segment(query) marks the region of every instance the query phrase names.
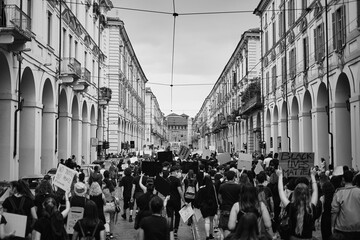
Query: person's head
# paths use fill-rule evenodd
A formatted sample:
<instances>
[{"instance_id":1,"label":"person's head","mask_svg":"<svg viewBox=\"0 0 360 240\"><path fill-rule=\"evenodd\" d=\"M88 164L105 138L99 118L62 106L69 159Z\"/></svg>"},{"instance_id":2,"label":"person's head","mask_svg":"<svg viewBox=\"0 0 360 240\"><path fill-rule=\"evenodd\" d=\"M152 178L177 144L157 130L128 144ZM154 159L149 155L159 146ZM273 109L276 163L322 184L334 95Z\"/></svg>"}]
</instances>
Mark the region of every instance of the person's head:
<instances>
[{"instance_id":1,"label":"person's head","mask_svg":"<svg viewBox=\"0 0 360 240\"><path fill-rule=\"evenodd\" d=\"M273 153L271 151L267 156L267 158L273 158Z\"/></svg>"},{"instance_id":2,"label":"person's head","mask_svg":"<svg viewBox=\"0 0 360 240\"><path fill-rule=\"evenodd\" d=\"M199 163L199 169L200 171L204 171L205 169L205 165L201 163L200 165Z\"/></svg>"},{"instance_id":3,"label":"person's head","mask_svg":"<svg viewBox=\"0 0 360 240\"><path fill-rule=\"evenodd\" d=\"M53 194L53 190L51 185L49 181L45 180L42 180L36 188L35 190L35 194L36 196L39 195L44 195Z\"/></svg>"},{"instance_id":4,"label":"person's head","mask_svg":"<svg viewBox=\"0 0 360 240\"><path fill-rule=\"evenodd\" d=\"M126 168L124 171L124 175L127 176L131 176L132 170L131 172L131 168Z\"/></svg>"},{"instance_id":5,"label":"person's head","mask_svg":"<svg viewBox=\"0 0 360 240\"><path fill-rule=\"evenodd\" d=\"M231 162L230 164L230 168L233 168L237 169L237 163L235 162Z\"/></svg>"},{"instance_id":6,"label":"person's head","mask_svg":"<svg viewBox=\"0 0 360 240\"><path fill-rule=\"evenodd\" d=\"M79 196L84 197L86 196L87 188L85 184L81 182L77 182L74 186L74 191L75 195Z\"/></svg>"},{"instance_id":7,"label":"person's head","mask_svg":"<svg viewBox=\"0 0 360 240\"><path fill-rule=\"evenodd\" d=\"M50 197L47 197L43 203L43 211L44 216L49 217L50 217L57 211L57 207L58 207L57 203L54 198Z\"/></svg>"},{"instance_id":8,"label":"person's head","mask_svg":"<svg viewBox=\"0 0 360 240\"><path fill-rule=\"evenodd\" d=\"M171 167L170 171L172 175L177 177L180 178L181 176L181 171L179 165L175 165Z\"/></svg>"},{"instance_id":9,"label":"person's head","mask_svg":"<svg viewBox=\"0 0 360 240\"><path fill-rule=\"evenodd\" d=\"M353 181L353 185L359 187L360 187L360 173L357 173L354 178Z\"/></svg>"},{"instance_id":10,"label":"person's head","mask_svg":"<svg viewBox=\"0 0 360 240\"><path fill-rule=\"evenodd\" d=\"M278 157L278 153L274 153L274 157L272 158L277 159Z\"/></svg>"},{"instance_id":11,"label":"person's head","mask_svg":"<svg viewBox=\"0 0 360 240\"><path fill-rule=\"evenodd\" d=\"M91 200L87 200L85 204L84 213L83 218L85 219L94 220L98 219L98 210L97 206L95 202Z\"/></svg>"},{"instance_id":12,"label":"person's head","mask_svg":"<svg viewBox=\"0 0 360 240\"><path fill-rule=\"evenodd\" d=\"M194 178L194 172L191 168L188 172L187 178L188 177L190 179Z\"/></svg>"},{"instance_id":13,"label":"person's head","mask_svg":"<svg viewBox=\"0 0 360 240\"><path fill-rule=\"evenodd\" d=\"M14 193L20 194L33 198L32 194L28 185L25 181L20 179L21 180L15 181L10 182L11 188L11 194L16 194Z\"/></svg>"},{"instance_id":14,"label":"person's head","mask_svg":"<svg viewBox=\"0 0 360 240\"><path fill-rule=\"evenodd\" d=\"M227 171L225 174L228 181L233 181L235 178L236 173L233 171Z\"/></svg>"},{"instance_id":15,"label":"person's head","mask_svg":"<svg viewBox=\"0 0 360 240\"><path fill-rule=\"evenodd\" d=\"M245 184L241 189L239 196L239 205L240 209L244 210L245 212L249 210L253 210L257 211L258 207L259 207L258 194L257 188L253 186L249 183L250 184Z\"/></svg>"},{"instance_id":16,"label":"person's head","mask_svg":"<svg viewBox=\"0 0 360 240\"><path fill-rule=\"evenodd\" d=\"M95 173L99 172L99 166L97 164L94 168L94 172L97 172Z\"/></svg>"},{"instance_id":17,"label":"person's head","mask_svg":"<svg viewBox=\"0 0 360 240\"><path fill-rule=\"evenodd\" d=\"M257 237L259 234L258 224L257 217L254 213L246 213L242 215L237 225L235 236L236 239L258 239Z\"/></svg>"},{"instance_id":18,"label":"person's head","mask_svg":"<svg viewBox=\"0 0 360 240\"><path fill-rule=\"evenodd\" d=\"M266 175L265 171L261 171L256 177L257 180L259 184L263 184L267 179L267 175Z\"/></svg>"},{"instance_id":19,"label":"person's head","mask_svg":"<svg viewBox=\"0 0 360 240\"><path fill-rule=\"evenodd\" d=\"M102 194L102 190L101 187L98 182L92 182L92 183L89 189L89 195L92 196L97 196L101 194Z\"/></svg>"},{"instance_id":20,"label":"person's head","mask_svg":"<svg viewBox=\"0 0 360 240\"><path fill-rule=\"evenodd\" d=\"M150 201L149 205L152 212L153 213L157 214L161 213L161 212L163 208L163 200L158 196L154 196Z\"/></svg>"},{"instance_id":21,"label":"person's head","mask_svg":"<svg viewBox=\"0 0 360 240\"><path fill-rule=\"evenodd\" d=\"M344 171L343 175L343 179L345 183L352 183L353 179L353 177L354 177L352 172L348 170L349 171Z\"/></svg>"},{"instance_id":22,"label":"person's head","mask_svg":"<svg viewBox=\"0 0 360 240\"><path fill-rule=\"evenodd\" d=\"M109 179L110 177L110 172L107 170L105 170L103 174L103 175L105 179Z\"/></svg>"},{"instance_id":23,"label":"person's head","mask_svg":"<svg viewBox=\"0 0 360 240\"><path fill-rule=\"evenodd\" d=\"M297 184L293 193L293 197L292 201L293 201L295 206L297 209L297 222L295 230L296 235L297 234L302 234L303 230L303 221L305 213L306 211L308 214L312 214L312 211L310 205L310 193L309 189L307 185L303 183L298 183L300 184Z\"/></svg>"},{"instance_id":24,"label":"person's head","mask_svg":"<svg viewBox=\"0 0 360 240\"><path fill-rule=\"evenodd\" d=\"M239 179L239 183L242 184L246 184L250 183L250 180L247 173L242 173Z\"/></svg>"},{"instance_id":25,"label":"person's head","mask_svg":"<svg viewBox=\"0 0 360 240\"><path fill-rule=\"evenodd\" d=\"M305 184L305 185L309 186L309 180L305 177L298 177L297 179L296 177L295 184L296 185L297 185L301 183Z\"/></svg>"},{"instance_id":26,"label":"person's head","mask_svg":"<svg viewBox=\"0 0 360 240\"><path fill-rule=\"evenodd\" d=\"M154 189L154 180L152 178L148 178L146 181L146 184L147 192L151 192L152 193Z\"/></svg>"}]
</instances>

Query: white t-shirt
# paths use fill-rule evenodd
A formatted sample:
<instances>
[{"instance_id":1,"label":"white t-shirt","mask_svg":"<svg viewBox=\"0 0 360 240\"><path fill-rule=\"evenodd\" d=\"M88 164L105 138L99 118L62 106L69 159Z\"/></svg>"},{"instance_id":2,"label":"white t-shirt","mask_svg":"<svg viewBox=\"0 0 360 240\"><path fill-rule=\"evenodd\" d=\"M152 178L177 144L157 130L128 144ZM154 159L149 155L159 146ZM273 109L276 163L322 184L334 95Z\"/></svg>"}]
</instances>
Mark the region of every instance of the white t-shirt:
<instances>
[{"instance_id":1,"label":"white t-shirt","mask_svg":"<svg viewBox=\"0 0 360 240\"><path fill-rule=\"evenodd\" d=\"M269 168L270 161L273 159L269 157L264 159L264 163L267 169L268 166Z\"/></svg>"}]
</instances>

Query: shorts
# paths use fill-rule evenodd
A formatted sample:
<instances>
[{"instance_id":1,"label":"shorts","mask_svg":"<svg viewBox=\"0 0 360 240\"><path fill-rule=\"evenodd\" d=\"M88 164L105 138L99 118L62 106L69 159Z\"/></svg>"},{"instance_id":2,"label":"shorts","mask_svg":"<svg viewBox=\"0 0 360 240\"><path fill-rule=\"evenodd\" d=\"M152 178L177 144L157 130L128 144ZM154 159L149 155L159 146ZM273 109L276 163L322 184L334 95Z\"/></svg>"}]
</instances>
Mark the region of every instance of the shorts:
<instances>
[{"instance_id":1,"label":"shorts","mask_svg":"<svg viewBox=\"0 0 360 240\"><path fill-rule=\"evenodd\" d=\"M229 230L228 227L229 218L230 214L230 211L222 210L220 210L219 225L220 226L217 226L223 230Z\"/></svg>"},{"instance_id":2,"label":"shorts","mask_svg":"<svg viewBox=\"0 0 360 240\"><path fill-rule=\"evenodd\" d=\"M124 203L123 208L125 209L129 208L132 209L133 207L133 203L130 202L131 197L129 196L127 196L123 198L123 205Z\"/></svg>"}]
</instances>

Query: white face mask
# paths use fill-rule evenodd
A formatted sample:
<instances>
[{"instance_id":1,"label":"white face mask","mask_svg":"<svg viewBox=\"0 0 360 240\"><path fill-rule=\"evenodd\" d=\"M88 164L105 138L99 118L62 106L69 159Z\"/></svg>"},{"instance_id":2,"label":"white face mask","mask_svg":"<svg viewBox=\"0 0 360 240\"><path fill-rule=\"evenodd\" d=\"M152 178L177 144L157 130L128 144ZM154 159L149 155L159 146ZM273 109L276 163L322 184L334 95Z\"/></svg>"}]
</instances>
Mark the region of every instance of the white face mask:
<instances>
[{"instance_id":1,"label":"white face mask","mask_svg":"<svg viewBox=\"0 0 360 240\"><path fill-rule=\"evenodd\" d=\"M181 172L177 172L176 176L178 177L176 178L181 178Z\"/></svg>"}]
</instances>

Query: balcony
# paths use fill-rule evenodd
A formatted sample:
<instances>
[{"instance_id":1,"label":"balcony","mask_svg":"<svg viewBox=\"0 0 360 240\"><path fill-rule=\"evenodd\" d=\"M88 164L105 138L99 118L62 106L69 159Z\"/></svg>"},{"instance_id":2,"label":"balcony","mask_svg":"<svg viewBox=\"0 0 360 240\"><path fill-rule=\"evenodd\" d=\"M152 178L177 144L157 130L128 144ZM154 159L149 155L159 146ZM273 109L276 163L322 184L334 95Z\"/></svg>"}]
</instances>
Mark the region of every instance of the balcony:
<instances>
[{"instance_id":1,"label":"balcony","mask_svg":"<svg viewBox=\"0 0 360 240\"><path fill-rule=\"evenodd\" d=\"M31 20L29 16L28 16L15 5L6 5L1 13L0 20L0 44L10 45L14 48L20 47L25 43L31 40Z\"/></svg>"},{"instance_id":2,"label":"balcony","mask_svg":"<svg viewBox=\"0 0 360 240\"><path fill-rule=\"evenodd\" d=\"M79 79L81 76L81 64L74 58L63 58L61 64L61 71L60 78L64 84L71 84L75 81Z\"/></svg>"},{"instance_id":3,"label":"balcony","mask_svg":"<svg viewBox=\"0 0 360 240\"><path fill-rule=\"evenodd\" d=\"M92 85L91 84L91 75L90 71L86 68L82 68L82 72L81 77L76 83L73 88L76 91L87 91L88 86Z\"/></svg>"},{"instance_id":4,"label":"balcony","mask_svg":"<svg viewBox=\"0 0 360 240\"><path fill-rule=\"evenodd\" d=\"M262 106L261 99L260 95L257 95L251 98L243 104L243 105L241 109L241 113L242 115L247 113L258 108L261 108Z\"/></svg>"}]
</instances>

